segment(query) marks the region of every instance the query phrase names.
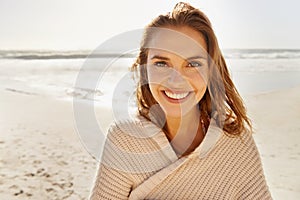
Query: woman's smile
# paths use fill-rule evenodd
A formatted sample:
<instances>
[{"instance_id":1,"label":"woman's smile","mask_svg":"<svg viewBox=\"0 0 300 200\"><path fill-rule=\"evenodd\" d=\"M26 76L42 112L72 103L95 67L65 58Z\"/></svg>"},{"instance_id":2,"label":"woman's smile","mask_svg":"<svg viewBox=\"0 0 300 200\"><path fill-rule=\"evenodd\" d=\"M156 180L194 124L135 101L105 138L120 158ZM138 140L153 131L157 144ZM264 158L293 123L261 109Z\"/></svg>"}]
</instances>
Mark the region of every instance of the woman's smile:
<instances>
[{"instance_id":1,"label":"woman's smile","mask_svg":"<svg viewBox=\"0 0 300 200\"><path fill-rule=\"evenodd\" d=\"M169 102L174 103L182 103L184 101L190 96L191 92L188 91L184 92L185 91L177 92L173 92L169 90L164 90L163 92L162 90L162 95L165 96L165 97Z\"/></svg>"}]
</instances>

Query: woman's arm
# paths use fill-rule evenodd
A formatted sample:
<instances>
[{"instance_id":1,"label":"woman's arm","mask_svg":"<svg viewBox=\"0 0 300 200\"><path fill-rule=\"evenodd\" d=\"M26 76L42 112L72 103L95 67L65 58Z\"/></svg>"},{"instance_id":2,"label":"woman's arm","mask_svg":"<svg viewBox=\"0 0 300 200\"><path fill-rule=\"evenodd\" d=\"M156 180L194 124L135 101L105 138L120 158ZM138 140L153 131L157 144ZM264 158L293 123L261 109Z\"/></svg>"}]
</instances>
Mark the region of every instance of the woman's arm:
<instances>
[{"instance_id":1,"label":"woman's arm","mask_svg":"<svg viewBox=\"0 0 300 200\"><path fill-rule=\"evenodd\" d=\"M132 188L133 183L132 178L128 172L121 167L127 164L122 160L122 148L123 148L121 144L125 142L120 136L120 130L112 126L108 132L107 139L106 138L104 149L102 154L94 184L89 199L93 200L106 199L128 199L128 197Z\"/></svg>"},{"instance_id":2,"label":"woman's arm","mask_svg":"<svg viewBox=\"0 0 300 200\"><path fill-rule=\"evenodd\" d=\"M247 163L245 163L243 176L242 178L244 179L243 184L239 185L238 199L245 200L272 200L272 198L266 181L264 173L260 155L252 135L249 135L249 146L248 153L243 156L247 157Z\"/></svg>"},{"instance_id":3,"label":"woman's arm","mask_svg":"<svg viewBox=\"0 0 300 200\"><path fill-rule=\"evenodd\" d=\"M131 189L131 180L126 177L126 175L121 172L114 169L108 167L100 163L94 186L91 192L90 197L91 200L114 199L128 199Z\"/></svg>"}]
</instances>

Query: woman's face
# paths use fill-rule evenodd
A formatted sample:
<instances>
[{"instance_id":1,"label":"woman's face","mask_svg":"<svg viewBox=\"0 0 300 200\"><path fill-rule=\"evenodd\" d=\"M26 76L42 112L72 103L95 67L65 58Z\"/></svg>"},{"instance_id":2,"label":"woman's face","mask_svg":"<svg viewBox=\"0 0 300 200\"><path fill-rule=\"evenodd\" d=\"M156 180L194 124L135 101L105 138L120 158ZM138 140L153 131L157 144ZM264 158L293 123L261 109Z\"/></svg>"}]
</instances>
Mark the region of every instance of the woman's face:
<instances>
[{"instance_id":1,"label":"woman's face","mask_svg":"<svg viewBox=\"0 0 300 200\"><path fill-rule=\"evenodd\" d=\"M207 78L208 64L206 43L202 35L198 32L188 27L174 27L160 30L153 36L149 45L147 64L147 71L149 84L152 95L162 108L167 116L172 117L180 117L189 113L190 112L198 111L198 104L205 92L207 87Z\"/></svg>"}]
</instances>

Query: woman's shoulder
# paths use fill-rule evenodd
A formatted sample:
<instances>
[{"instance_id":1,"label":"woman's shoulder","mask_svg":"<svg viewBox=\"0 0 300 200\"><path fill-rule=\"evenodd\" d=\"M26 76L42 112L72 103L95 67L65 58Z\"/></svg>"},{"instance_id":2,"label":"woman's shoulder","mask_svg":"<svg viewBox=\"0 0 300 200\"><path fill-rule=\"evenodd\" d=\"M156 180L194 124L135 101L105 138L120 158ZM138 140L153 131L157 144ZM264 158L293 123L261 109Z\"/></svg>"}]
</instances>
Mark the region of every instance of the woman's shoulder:
<instances>
[{"instance_id":1,"label":"woman's shoulder","mask_svg":"<svg viewBox=\"0 0 300 200\"><path fill-rule=\"evenodd\" d=\"M223 143L222 148L229 154L238 159L242 162L246 163L255 160L260 159L260 154L253 136L253 132L250 131L250 130L246 130L243 132L238 136L229 136L226 134L224 134L223 139Z\"/></svg>"},{"instance_id":2,"label":"woman's shoulder","mask_svg":"<svg viewBox=\"0 0 300 200\"><path fill-rule=\"evenodd\" d=\"M155 137L163 131L150 121L141 116L137 116L131 119L114 121L110 126L108 130L107 136L107 140L108 140L118 146L122 147L126 149L130 149L130 151L134 151L136 148L136 151L140 151L143 146L141 144L148 144L152 142L154 137Z\"/></svg>"},{"instance_id":3,"label":"woman's shoulder","mask_svg":"<svg viewBox=\"0 0 300 200\"><path fill-rule=\"evenodd\" d=\"M231 143L231 142L235 142L239 145L246 147L252 146L256 144L255 143L253 136L253 132L247 129L241 132L241 133L237 135L233 135L225 132L224 130L223 133L223 138L227 141Z\"/></svg>"},{"instance_id":4,"label":"woman's shoulder","mask_svg":"<svg viewBox=\"0 0 300 200\"><path fill-rule=\"evenodd\" d=\"M154 135L159 131L161 131L162 130L158 127L152 122L148 120L142 116L133 116L133 117L129 119L125 119L114 121L110 126L108 130L108 134L120 133L123 134L138 138L145 138L150 137Z\"/></svg>"},{"instance_id":5,"label":"woman's shoulder","mask_svg":"<svg viewBox=\"0 0 300 200\"><path fill-rule=\"evenodd\" d=\"M247 130L245 130L239 135L239 139L242 144L247 148L253 148L255 147L256 149L255 139L254 141L253 133L252 131L245 129Z\"/></svg>"},{"instance_id":6,"label":"woman's shoulder","mask_svg":"<svg viewBox=\"0 0 300 200\"><path fill-rule=\"evenodd\" d=\"M161 129L155 126L153 123L142 118L137 118L128 120L116 121L110 126L107 136L101 161L107 166L112 167L115 169L132 173L138 173L151 172L156 171L169 164L170 164L169 158L164 155L164 151L160 142L162 135Z\"/></svg>"}]
</instances>

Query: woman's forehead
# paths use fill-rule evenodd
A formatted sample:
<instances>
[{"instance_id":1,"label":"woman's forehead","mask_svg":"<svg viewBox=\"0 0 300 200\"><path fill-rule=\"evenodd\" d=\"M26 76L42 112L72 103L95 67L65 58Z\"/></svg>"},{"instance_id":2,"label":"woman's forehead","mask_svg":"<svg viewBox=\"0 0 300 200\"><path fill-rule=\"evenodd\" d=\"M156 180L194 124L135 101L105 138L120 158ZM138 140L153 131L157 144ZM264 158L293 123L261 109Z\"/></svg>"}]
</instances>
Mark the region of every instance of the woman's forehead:
<instances>
[{"instance_id":1,"label":"woman's forehead","mask_svg":"<svg viewBox=\"0 0 300 200\"><path fill-rule=\"evenodd\" d=\"M150 40L147 44L146 48L155 50L156 51L167 52L171 52L185 58L196 55L201 55L206 54L207 51L206 42L203 36L198 32L188 27L184 27L180 28L155 28L155 30L151 36Z\"/></svg>"},{"instance_id":2,"label":"woman's forehead","mask_svg":"<svg viewBox=\"0 0 300 200\"><path fill-rule=\"evenodd\" d=\"M159 49L150 48L148 52L148 59L164 59L166 60L171 58L175 56L179 56L181 58L186 60L201 59L207 59L208 56L206 52L193 52L187 53L187 51L184 55L182 54L177 54L177 52L173 52L165 50Z\"/></svg>"}]
</instances>

